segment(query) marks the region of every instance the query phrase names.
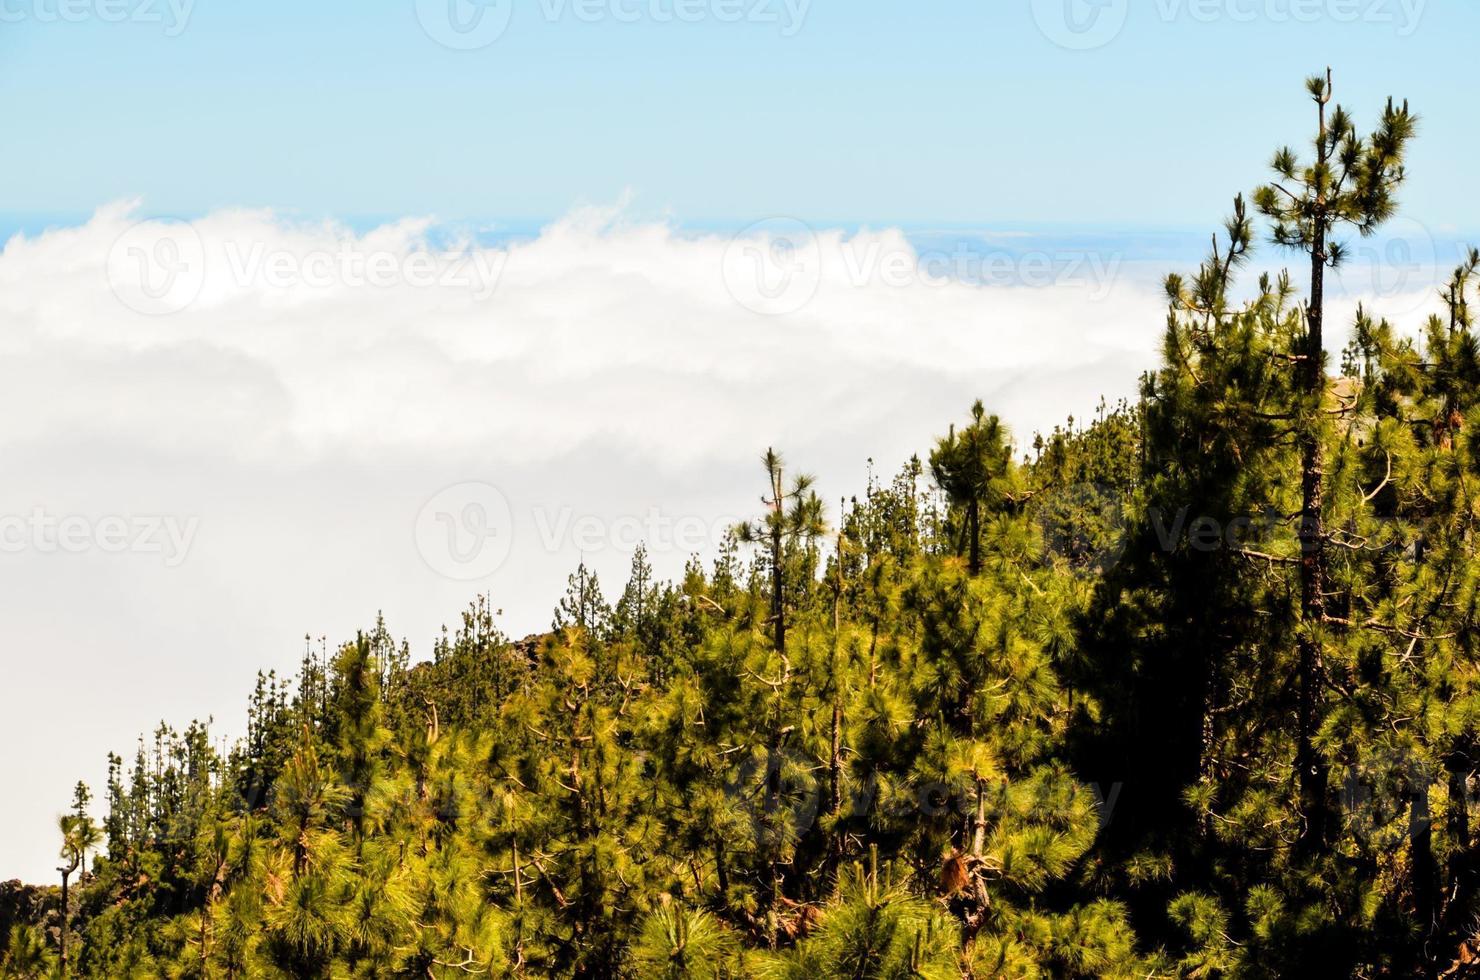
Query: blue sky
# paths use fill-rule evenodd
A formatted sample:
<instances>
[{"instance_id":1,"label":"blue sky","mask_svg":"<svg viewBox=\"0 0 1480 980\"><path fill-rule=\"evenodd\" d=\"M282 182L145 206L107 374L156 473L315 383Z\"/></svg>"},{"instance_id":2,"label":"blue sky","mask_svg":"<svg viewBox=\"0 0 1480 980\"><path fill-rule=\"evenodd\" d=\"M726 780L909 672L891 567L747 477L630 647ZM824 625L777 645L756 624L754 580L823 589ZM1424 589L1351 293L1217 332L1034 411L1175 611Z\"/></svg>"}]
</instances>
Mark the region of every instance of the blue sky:
<instances>
[{"instance_id":1,"label":"blue sky","mask_svg":"<svg viewBox=\"0 0 1480 980\"><path fill-rule=\"evenodd\" d=\"M1430 226L1480 228L1480 202L1461 192L1480 141L1467 88L1456 82L1480 26L1480 7L1448 0L1324 0L1126 0L1125 24L1107 44L1087 51L1060 48L1038 25L1066 2L1075 16L1116 15L1117 0L904 3L875 0L811 0L793 25L781 0L773 0L778 22L721 22L703 2L691 23L662 18L679 0L617 0L582 18L572 0L517 0L503 36L477 51L449 51L422 31L415 0L349 3L344 0L196 0L178 33L166 0L112 0L134 16L113 24L92 13L103 0L78 0L73 23L50 17L62 0L4 0L11 22L0 24L0 96L7 108L0 165L0 213L83 215L105 201L139 195L154 213L194 214L232 204L350 218L414 214L530 225L558 216L576 202L610 202L631 188L637 210L700 226L786 213L824 224L1007 224L1196 228L1216 221L1233 192L1254 184L1275 144L1304 137L1311 121L1300 79L1328 62L1338 71L1338 96L1368 120L1389 92L1410 98L1426 119L1405 198L1411 214Z\"/></svg>"}]
</instances>

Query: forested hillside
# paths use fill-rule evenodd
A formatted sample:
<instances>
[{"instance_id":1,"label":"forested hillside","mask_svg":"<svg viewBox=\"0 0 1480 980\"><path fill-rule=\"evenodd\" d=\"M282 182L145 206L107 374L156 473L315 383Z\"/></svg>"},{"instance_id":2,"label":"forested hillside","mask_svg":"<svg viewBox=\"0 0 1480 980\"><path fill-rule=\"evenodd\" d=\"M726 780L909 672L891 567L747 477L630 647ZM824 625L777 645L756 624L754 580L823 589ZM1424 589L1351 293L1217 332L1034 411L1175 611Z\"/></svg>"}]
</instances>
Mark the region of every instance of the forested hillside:
<instances>
[{"instance_id":1,"label":"forested hillside","mask_svg":"<svg viewBox=\"0 0 1480 980\"><path fill-rule=\"evenodd\" d=\"M736 498L762 501L712 565L692 561L680 582L657 582L642 551L618 590L578 568L546 634L516 641L499 633L492 599L479 598L420 664L382 621L334 649L308 647L297 678L259 677L245 739L222 752L203 724L160 729L61 821L62 888L0 890L5 976L882 978L1467 976L1480 950L1480 844L1472 801L1480 759L1475 490L1480 490L1480 362L1471 313L1480 253L1466 257L1425 323L1391 323L1364 309L1340 361L1325 357L1324 281L1348 238L1373 231L1394 212L1415 117L1391 102L1368 134L1331 101L1328 77L1309 82L1319 133L1303 152L1278 151L1271 183L1240 199L1202 267L1170 278L1162 364L1144 376L1139 397L1020 443L981 403L858 499L826 500L794 461L770 451ZM1289 276L1239 279L1255 246L1292 258Z\"/></svg>"}]
</instances>

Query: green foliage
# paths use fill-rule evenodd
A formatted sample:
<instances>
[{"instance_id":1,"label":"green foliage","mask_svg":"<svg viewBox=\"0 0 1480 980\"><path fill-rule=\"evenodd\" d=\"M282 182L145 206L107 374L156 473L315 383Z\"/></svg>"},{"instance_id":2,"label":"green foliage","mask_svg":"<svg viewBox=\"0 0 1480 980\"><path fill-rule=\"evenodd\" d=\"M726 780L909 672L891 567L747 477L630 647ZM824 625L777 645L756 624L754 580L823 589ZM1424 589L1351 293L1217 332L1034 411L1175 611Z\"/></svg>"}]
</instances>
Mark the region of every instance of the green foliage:
<instances>
[{"instance_id":1,"label":"green foliage","mask_svg":"<svg viewBox=\"0 0 1480 980\"><path fill-rule=\"evenodd\" d=\"M889 869L880 870L874 855L867 870L859 864L843 870L835 895L820 913L812 932L788 953L761 959L759 970L760 976L798 980L806 978L857 978L861 980L942 980L959 975L960 947L959 926L937 904L913 894Z\"/></svg>"},{"instance_id":2,"label":"green foliage","mask_svg":"<svg viewBox=\"0 0 1480 980\"><path fill-rule=\"evenodd\" d=\"M577 570L550 634L514 643L500 633L491 604L480 598L434 647L434 661L413 665L382 623L331 653L310 644L294 686L264 674L250 698L248 736L221 755L198 723L181 734L163 725L137 753L131 774L111 756L105 851L73 912L79 975L284 976L588 976L739 977L821 971L826 976L958 976L974 950L1013 943L1046 971L1074 961L1065 946L1093 921L1106 949L1134 950L1128 921L1079 877L1100 825L1100 799L1062 764L1072 713L1059 671L1076 654L1071 615L1090 597L1082 567L1059 560L1030 502L1060 493L1047 472L1016 462L1003 430L977 413L962 437L990 448L991 477L975 572L957 556L967 498L939 497L920 487L920 463L846 505L830 554L821 547L824 510L805 477L784 483L779 455L768 454L769 512L741 537L760 546L750 574L730 547L710 570L691 564L680 586L657 583L642 551L614 608L585 569ZM1104 454L1110 417L1087 432L1057 432L1052 457L1060 472L1080 472ZM74 814L64 819L68 855L95 846ZM1062 494L1054 519L1077 522L1080 497Z\"/></svg>"},{"instance_id":3,"label":"green foliage","mask_svg":"<svg viewBox=\"0 0 1480 980\"><path fill-rule=\"evenodd\" d=\"M741 945L710 913L679 907L665 896L660 906L645 917L632 950L632 960L636 975L644 980L713 980L744 975Z\"/></svg>"},{"instance_id":4,"label":"green foliage","mask_svg":"<svg viewBox=\"0 0 1480 980\"><path fill-rule=\"evenodd\" d=\"M51 975L54 968L54 956L44 940L40 927L27 925L16 925L11 931L0 961L4 976L18 980L40 980Z\"/></svg>"}]
</instances>

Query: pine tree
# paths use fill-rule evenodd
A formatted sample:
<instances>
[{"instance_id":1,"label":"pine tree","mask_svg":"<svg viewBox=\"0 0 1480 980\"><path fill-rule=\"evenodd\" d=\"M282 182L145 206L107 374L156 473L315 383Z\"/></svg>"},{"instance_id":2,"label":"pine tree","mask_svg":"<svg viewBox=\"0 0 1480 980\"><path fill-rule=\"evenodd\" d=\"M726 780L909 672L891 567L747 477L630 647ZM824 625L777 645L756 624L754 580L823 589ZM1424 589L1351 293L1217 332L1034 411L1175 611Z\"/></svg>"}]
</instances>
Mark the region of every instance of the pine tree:
<instances>
[{"instance_id":1,"label":"pine tree","mask_svg":"<svg viewBox=\"0 0 1480 980\"><path fill-rule=\"evenodd\" d=\"M1291 148L1280 149L1271 163L1278 179L1255 192L1256 207L1274 222L1272 238L1277 245L1306 252L1310 260L1310 290L1305 309L1305 338L1296 360L1297 390L1302 397L1296 408L1296 425L1301 452L1300 577L1301 582L1296 765L1301 786L1302 814L1301 842L1305 854L1321 853L1327 846L1329 831L1328 768L1314 744L1321 710L1322 637L1327 628L1326 609L1328 535L1325 526L1326 358L1324 343L1325 269L1340 267L1346 248L1332 237L1343 226L1354 227L1361 235L1370 235L1396 211L1395 191L1405 179L1404 154L1418 123L1405 102L1400 109L1389 99L1379 128L1369 137L1359 137L1354 121L1339 104L1327 115L1333 93L1330 69L1325 75L1310 78L1306 86L1319 111L1314 162L1302 168Z\"/></svg>"},{"instance_id":2,"label":"pine tree","mask_svg":"<svg viewBox=\"0 0 1480 980\"><path fill-rule=\"evenodd\" d=\"M63 977L69 976L69 937L71 913L70 890L70 877L84 865L86 852L97 844L100 838L97 829L85 815L68 814L59 818L58 825L63 838L60 853L64 863L57 868L61 878L61 894L59 954L59 969Z\"/></svg>"},{"instance_id":3,"label":"pine tree","mask_svg":"<svg viewBox=\"0 0 1480 980\"><path fill-rule=\"evenodd\" d=\"M771 578L770 593L770 621L775 649L784 656L786 651L787 615L787 566L796 549L810 550L813 542L825 532L822 502L813 490L814 478L805 474L796 476L787 490L783 458L773 449L768 449L762 458L769 482L768 496L763 496L760 501L766 509L764 516L755 522L740 524L735 531L741 542L763 545Z\"/></svg>"},{"instance_id":4,"label":"pine tree","mask_svg":"<svg viewBox=\"0 0 1480 980\"><path fill-rule=\"evenodd\" d=\"M981 543L984 514L998 511L1010 500L1004 482L1011 460L1012 451L1007 433L997 416L987 416L982 402L976 401L971 410L972 422L958 433L953 425L947 437L939 441L930 458L932 475L953 506L961 513L957 553L967 552L969 573L974 576L981 571Z\"/></svg>"},{"instance_id":5,"label":"pine tree","mask_svg":"<svg viewBox=\"0 0 1480 980\"><path fill-rule=\"evenodd\" d=\"M585 632L594 639L603 639L610 624L611 611L603 595L597 575L588 569L583 560L569 578L566 595L561 599L555 613L552 629L557 632L575 627Z\"/></svg>"}]
</instances>

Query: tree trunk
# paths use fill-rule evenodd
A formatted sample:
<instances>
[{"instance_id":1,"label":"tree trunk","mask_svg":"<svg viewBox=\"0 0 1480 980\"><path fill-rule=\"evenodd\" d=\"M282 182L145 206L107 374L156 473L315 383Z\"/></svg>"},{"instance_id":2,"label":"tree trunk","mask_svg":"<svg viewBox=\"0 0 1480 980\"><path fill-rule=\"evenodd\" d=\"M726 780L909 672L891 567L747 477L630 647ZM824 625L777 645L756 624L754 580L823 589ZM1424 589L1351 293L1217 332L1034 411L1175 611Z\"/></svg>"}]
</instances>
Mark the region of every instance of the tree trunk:
<instances>
[{"instance_id":1,"label":"tree trunk","mask_svg":"<svg viewBox=\"0 0 1480 980\"><path fill-rule=\"evenodd\" d=\"M781 903L782 888L780 864L780 823L781 771L783 764L780 751L781 738L773 729L767 751L764 800L763 805L763 827L766 834L766 847L769 878L765 904L769 947L775 949L778 941L778 932L775 912Z\"/></svg>"},{"instance_id":2,"label":"tree trunk","mask_svg":"<svg viewBox=\"0 0 1480 980\"><path fill-rule=\"evenodd\" d=\"M771 530L772 572L772 612L775 649L781 654L785 654L785 627L783 597L783 536L784 504L782 475L779 469L773 472L773 497L774 517Z\"/></svg>"},{"instance_id":3,"label":"tree trunk","mask_svg":"<svg viewBox=\"0 0 1480 980\"><path fill-rule=\"evenodd\" d=\"M1451 887L1456 893L1473 891L1470 885L1469 853L1471 848L1471 836L1468 811L1469 801L1468 782L1470 774L1470 764L1467 752L1453 752L1447 761L1448 775L1447 787L1448 795L1446 830L1452 852L1449 860Z\"/></svg>"},{"instance_id":4,"label":"tree trunk","mask_svg":"<svg viewBox=\"0 0 1480 980\"><path fill-rule=\"evenodd\" d=\"M835 818L839 815L842 805L842 752L841 748L842 698L841 686L843 674L842 666L840 662L842 570L841 560L842 550L842 536L840 532L838 544L839 560L833 614L832 685L833 700L831 726L831 749L829 779L829 794L830 812Z\"/></svg>"},{"instance_id":5,"label":"tree trunk","mask_svg":"<svg viewBox=\"0 0 1480 980\"><path fill-rule=\"evenodd\" d=\"M969 563L968 564L969 574L974 577L980 572L981 565L980 550L980 502L973 497L968 504Z\"/></svg>"},{"instance_id":6,"label":"tree trunk","mask_svg":"<svg viewBox=\"0 0 1480 980\"><path fill-rule=\"evenodd\" d=\"M69 879L73 868L61 868L61 911L60 920L59 953L60 975L64 978L69 975Z\"/></svg>"},{"instance_id":7,"label":"tree trunk","mask_svg":"<svg viewBox=\"0 0 1480 980\"><path fill-rule=\"evenodd\" d=\"M200 974L202 978L209 978L209 948L208 925L208 904L203 905L199 914L200 968Z\"/></svg>"},{"instance_id":8,"label":"tree trunk","mask_svg":"<svg viewBox=\"0 0 1480 980\"><path fill-rule=\"evenodd\" d=\"M1419 926L1428 934L1434 929L1437 919L1439 896L1438 866L1434 856L1432 819L1429 806L1427 781L1420 780L1417 786L1411 788L1412 795L1409 814L1409 828L1411 844L1414 911Z\"/></svg>"},{"instance_id":9,"label":"tree trunk","mask_svg":"<svg viewBox=\"0 0 1480 980\"><path fill-rule=\"evenodd\" d=\"M1470 743L1451 751L1446 761L1448 801L1446 808L1446 835L1452 850L1447 863L1447 880L1444 892L1444 907L1429 936L1439 941L1431 943L1441 965L1445 965L1456 956L1455 950L1463 938L1480 877L1477 873L1477 854L1472 841L1468 810L1469 802L1468 780L1471 774Z\"/></svg>"},{"instance_id":10,"label":"tree trunk","mask_svg":"<svg viewBox=\"0 0 1480 980\"><path fill-rule=\"evenodd\" d=\"M985 781L977 776L976 781L976 800L971 847L970 852L973 857L979 860L983 856L985 844L987 823L986 810L986 792Z\"/></svg>"},{"instance_id":11,"label":"tree trunk","mask_svg":"<svg viewBox=\"0 0 1480 980\"><path fill-rule=\"evenodd\" d=\"M1327 803L1329 771L1313 744L1318 722L1323 666L1319 634L1325 619L1325 537L1323 515L1324 452L1319 421L1325 386L1323 337L1324 273L1327 257L1328 218L1324 194L1318 194L1311 252L1311 288L1307 313L1307 338L1300 373L1302 392L1311 416L1301 430L1300 441L1302 459L1300 540L1301 628L1298 644L1297 770L1303 823L1298 850L1307 856L1323 851L1328 835ZM1325 101L1320 102L1319 166L1324 170L1328 159ZM1329 79L1325 98L1330 96Z\"/></svg>"}]
</instances>

